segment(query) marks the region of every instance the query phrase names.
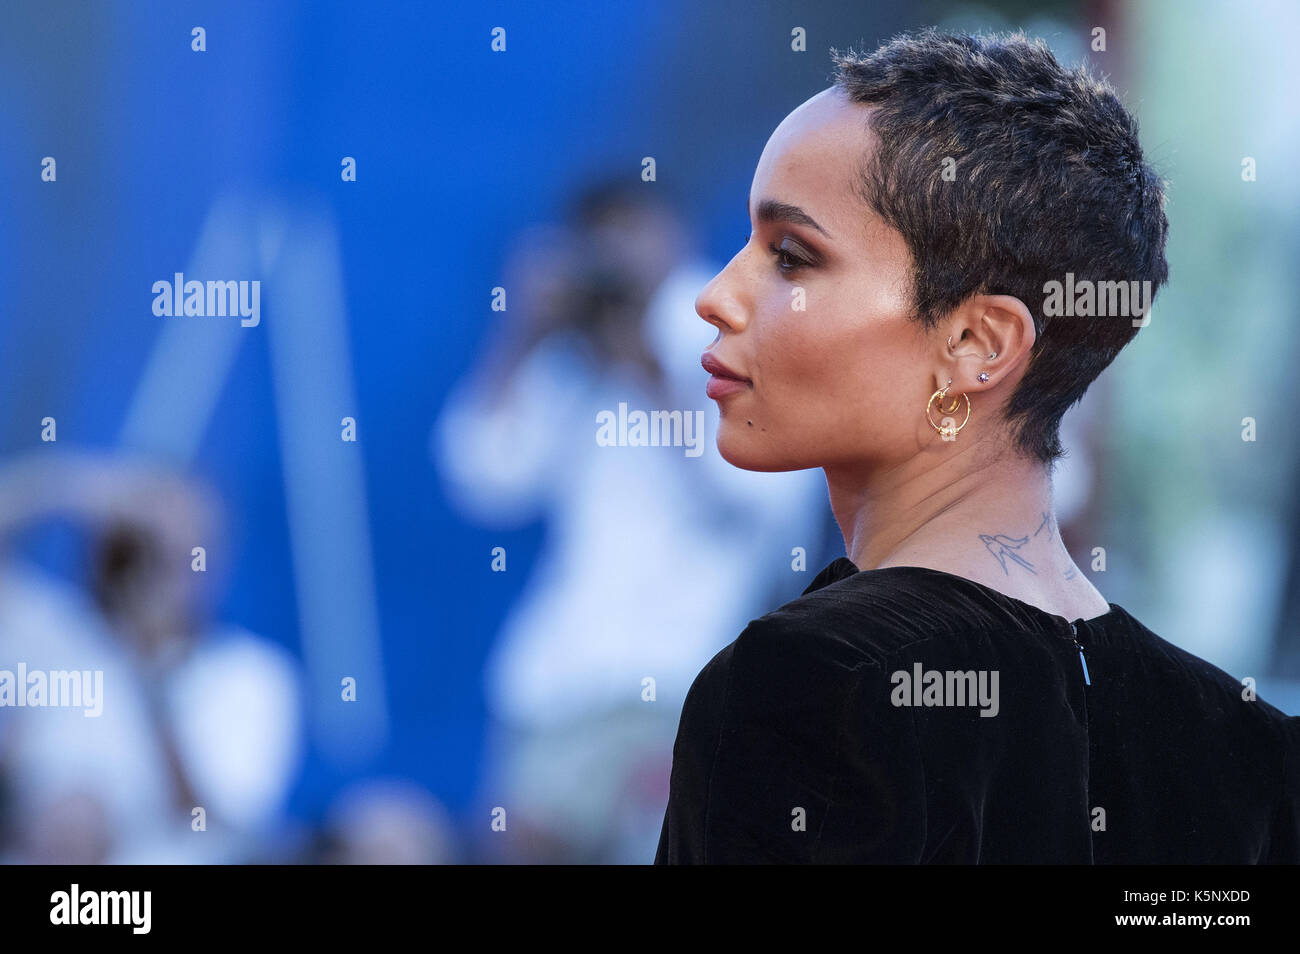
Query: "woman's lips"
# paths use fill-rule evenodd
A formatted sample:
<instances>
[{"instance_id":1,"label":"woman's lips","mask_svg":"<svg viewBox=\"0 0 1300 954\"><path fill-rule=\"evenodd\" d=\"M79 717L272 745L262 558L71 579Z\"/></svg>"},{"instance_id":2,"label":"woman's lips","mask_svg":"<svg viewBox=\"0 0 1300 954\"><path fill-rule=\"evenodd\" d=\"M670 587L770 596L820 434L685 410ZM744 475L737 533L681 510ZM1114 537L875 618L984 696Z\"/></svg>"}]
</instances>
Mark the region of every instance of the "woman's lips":
<instances>
[{"instance_id":1,"label":"woman's lips","mask_svg":"<svg viewBox=\"0 0 1300 954\"><path fill-rule=\"evenodd\" d=\"M706 395L710 398L715 400L750 388L749 383L735 379L715 376L711 376L706 385Z\"/></svg>"},{"instance_id":2,"label":"woman's lips","mask_svg":"<svg viewBox=\"0 0 1300 954\"><path fill-rule=\"evenodd\" d=\"M717 399L752 388L752 382L738 373L732 370L707 351L701 357L702 367L711 375L706 387L706 395L712 399Z\"/></svg>"}]
</instances>

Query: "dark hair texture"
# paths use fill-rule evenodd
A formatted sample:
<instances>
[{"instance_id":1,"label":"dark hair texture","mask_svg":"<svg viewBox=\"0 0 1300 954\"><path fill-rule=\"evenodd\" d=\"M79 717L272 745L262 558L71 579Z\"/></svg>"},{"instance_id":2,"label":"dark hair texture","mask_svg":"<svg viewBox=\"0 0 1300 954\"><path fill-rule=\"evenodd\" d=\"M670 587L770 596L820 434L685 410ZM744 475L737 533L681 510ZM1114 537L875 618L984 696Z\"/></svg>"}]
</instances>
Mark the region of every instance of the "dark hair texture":
<instances>
[{"instance_id":1,"label":"dark hair texture","mask_svg":"<svg viewBox=\"0 0 1300 954\"><path fill-rule=\"evenodd\" d=\"M872 107L868 120L878 142L872 162L865 158L857 188L865 202L905 238L913 258L913 305L926 329L975 294L1007 294L1022 300L1033 315L1037 336L1027 371L1007 403L1007 417L1018 450L1050 467L1064 452L1058 435L1061 418L1137 332L1131 317L1044 317L1041 306L1047 281L1064 282L1068 271L1079 281L1151 281L1151 296L1169 277L1164 252L1168 228L1163 181L1143 159L1136 122L1108 83L1083 67L1065 70L1043 42L1022 34L976 36L928 30L899 36L869 55L831 50L835 82L854 102ZM956 160L956 181L943 181L944 158Z\"/></svg>"}]
</instances>

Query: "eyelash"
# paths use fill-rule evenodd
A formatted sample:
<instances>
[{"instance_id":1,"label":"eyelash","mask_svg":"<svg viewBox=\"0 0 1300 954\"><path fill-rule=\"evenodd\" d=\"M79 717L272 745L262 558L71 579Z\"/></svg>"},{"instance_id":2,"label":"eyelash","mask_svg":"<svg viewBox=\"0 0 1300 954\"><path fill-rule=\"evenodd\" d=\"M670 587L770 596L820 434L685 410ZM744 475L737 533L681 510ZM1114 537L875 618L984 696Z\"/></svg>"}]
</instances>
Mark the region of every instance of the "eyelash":
<instances>
[{"instance_id":1,"label":"eyelash","mask_svg":"<svg viewBox=\"0 0 1300 954\"><path fill-rule=\"evenodd\" d=\"M778 259L777 267L783 274L790 275L804 268L811 267L811 264L795 256L788 250L779 248L775 243L769 243L768 248L772 255ZM746 247L751 240L751 236L743 236L741 244L742 248ZM785 258L784 264L778 260Z\"/></svg>"},{"instance_id":2,"label":"eyelash","mask_svg":"<svg viewBox=\"0 0 1300 954\"><path fill-rule=\"evenodd\" d=\"M809 266L807 262L792 255L788 250L779 248L775 243L769 243L768 248L778 260L776 268L784 274L789 275ZM780 262L783 257L786 261L784 263Z\"/></svg>"}]
</instances>

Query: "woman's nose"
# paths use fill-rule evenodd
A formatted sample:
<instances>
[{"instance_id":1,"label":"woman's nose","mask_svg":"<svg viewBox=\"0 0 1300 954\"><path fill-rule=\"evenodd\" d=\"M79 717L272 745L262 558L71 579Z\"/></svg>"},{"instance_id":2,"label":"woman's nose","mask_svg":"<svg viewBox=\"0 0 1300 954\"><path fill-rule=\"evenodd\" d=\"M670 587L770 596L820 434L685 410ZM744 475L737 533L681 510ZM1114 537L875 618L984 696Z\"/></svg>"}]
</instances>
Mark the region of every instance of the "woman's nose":
<instances>
[{"instance_id":1,"label":"woman's nose","mask_svg":"<svg viewBox=\"0 0 1300 954\"><path fill-rule=\"evenodd\" d=\"M697 297L695 305L697 313L702 319L720 329L735 332L743 330L746 321L743 304L736 293L737 265L739 254L714 277L702 290Z\"/></svg>"}]
</instances>

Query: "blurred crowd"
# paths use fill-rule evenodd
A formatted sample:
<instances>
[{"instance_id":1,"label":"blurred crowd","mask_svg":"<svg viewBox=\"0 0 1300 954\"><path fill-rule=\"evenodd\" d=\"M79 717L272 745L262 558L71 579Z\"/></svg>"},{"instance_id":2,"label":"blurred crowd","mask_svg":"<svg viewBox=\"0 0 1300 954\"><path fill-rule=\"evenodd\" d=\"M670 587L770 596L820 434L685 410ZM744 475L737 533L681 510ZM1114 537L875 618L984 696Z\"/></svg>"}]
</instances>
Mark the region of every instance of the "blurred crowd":
<instances>
[{"instance_id":1,"label":"blurred crowd","mask_svg":"<svg viewBox=\"0 0 1300 954\"><path fill-rule=\"evenodd\" d=\"M107 456L50 451L11 462L0 471L0 671L102 672L102 696L94 707L9 705L0 709L0 862L45 864L334 863L443 863L457 858L446 811L433 795L412 782L370 777L345 788L315 825L291 821L285 805L303 758L305 716L300 663L289 651L244 629L211 618L226 538L215 496L202 483L158 467ZM85 558L81 572L66 580L21 557L23 536L55 522L74 535Z\"/></svg>"},{"instance_id":2,"label":"blurred crowd","mask_svg":"<svg viewBox=\"0 0 1300 954\"><path fill-rule=\"evenodd\" d=\"M0 771L5 793L0 814L0 854L8 861L88 863L150 861L174 863L235 860L254 851L276 820L299 759L301 724L297 664L289 653L252 633L211 619L209 558L220 565L224 537L214 495L197 482L143 463L50 449L12 460L0 472L0 669L102 673L102 695L95 715L75 707L7 707L0 711ZM57 523L77 541L84 563L70 579L46 571L20 555L24 534Z\"/></svg>"},{"instance_id":3,"label":"blurred crowd","mask_svg":"<svg viewBox=\"0 0 1300 954\"><path fill-rule=\"evenodd\" d=\"M478 634L493 645L482 688L488 704L487 753L472 823L458 826L436 796L411 780L367 776L344 788L314 823L294 822L286 808L305 756L309 709L301 660L284 646L216 616L232 555L220 497L203 480L144 458L41 447L0 468L0 670L102 672L102 711L91 717L76 707L0 707L0 859L9 862L647 862L653 858L666 799L673 738L684 695L698 670L754 616L798 593L833 550L818 473L757 475L722 462L713 444L716 409L705 396L699 359L714 333L694 312L694 298L715 270L695 255L693 238L676 209L634 187L604 183L575 197L568 221L527 229L511 245L505 275L510 301L478 364L453 390L431 434L431 452L449 498L468 521L499 528L544 523L547 541L533 566L510 565L522 591L499 633ZM703 416L699 455L678 446L600 446L595 415L620 405ZM54 526L74 539L81 558L74 572L56 573L27 556L26 540ZM503 831L485 823L499 812Z\"/></svg>"}]
</instances>

